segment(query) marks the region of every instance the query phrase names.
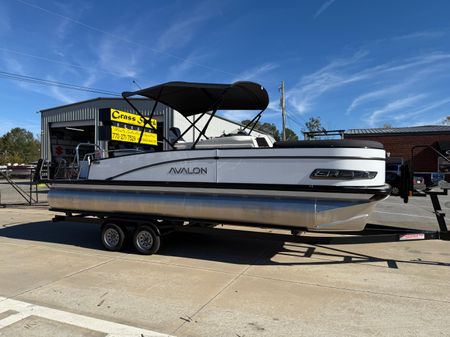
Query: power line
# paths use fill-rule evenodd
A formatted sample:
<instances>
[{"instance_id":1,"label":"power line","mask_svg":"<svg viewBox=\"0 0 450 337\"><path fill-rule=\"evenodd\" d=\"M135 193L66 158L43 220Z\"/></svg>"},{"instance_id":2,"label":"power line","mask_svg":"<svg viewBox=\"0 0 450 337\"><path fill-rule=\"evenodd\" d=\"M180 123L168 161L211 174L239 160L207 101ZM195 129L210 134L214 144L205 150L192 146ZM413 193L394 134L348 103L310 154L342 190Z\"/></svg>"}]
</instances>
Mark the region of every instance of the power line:
<instances>
[{"instance_id":1,"label":"power line","mask_svg":"<svg viewBox=\"0 0 450 337\"><path fill-rule=\"evenodd\" d=\"M36 55L15 50L0 47L0 51L3 51L8 53L12 53L18 55L25 56L50 62L57 64L73 67L87 70L96 71L108 74L117 75L115 76L120 76L120 73L104 70L98 68L85 66L77 64L66 62L61 61Z\"/></svg>"},{"instance_id":2,"label":"power line","mask_svg":"<svg viewBox=\"0 0 450 337\"><path fill-rule=\"evenodd\" d=\"M0 78L4 78L6 79L29 83L46 86L50 86L63 88L73 90L95 93L111 96L121 96L119 93L101 89L94 88L72 84L50 80L19 74L1 71L0 72Z\"/></svg>"},{"instance_id":3,"label":"power line","mask_svg":"<svg viewBox=\"0 0 450 337\"><path fill-rule=\"evenodd\" d=\"M83 22L70 17L39 6L28 2L23 0L16 0L16 1L28 6L34 8L52 15L60 17L70 21L75 24L82 26L85 28L92 30L98 33L101 33L122 41L151 51L157 53L173 58L180 60L199 67L213 71L222 73L233 76L237 76L237 74L232 73L216 68L212 67L192 61L186 58L154 48L136 42L119 35L117 35L90 25Z\"/></svg>"},{"instance_id":4,"label":"power line","mask_svg":"<svg viewBox=\"0 0 450 337\"><path fill-rule=\"evenodd\" d=\"M304 125L291 114L288 111L287 113L287 117L299 125L303 127L304 127ZM302 117L304 116L298 115L298 118L299 116L302 120L304 124L305 123L307 122L306 118Z\"/></svg>"},{"instance_id":5,"label":"power line","mask_svg":"<svg viewBox=\"0 0 450 337\"><path fill-rule=\"evenodd\" d=\"M303 125L302 125L294 119L289 115L287 115L287 118L296 124L298 127L302 128L305 126Z\"/></svg>"}]
</instances>

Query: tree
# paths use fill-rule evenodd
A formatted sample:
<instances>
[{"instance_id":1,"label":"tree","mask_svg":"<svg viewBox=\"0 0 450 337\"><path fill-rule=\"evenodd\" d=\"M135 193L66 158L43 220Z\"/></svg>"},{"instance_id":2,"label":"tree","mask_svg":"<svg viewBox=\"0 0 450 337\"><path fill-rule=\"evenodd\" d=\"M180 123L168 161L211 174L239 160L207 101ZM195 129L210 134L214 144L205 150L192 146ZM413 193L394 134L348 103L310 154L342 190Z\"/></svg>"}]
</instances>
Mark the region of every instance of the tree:
<instances>
[{"instance_id":1,"label":"tree","mask_svg":"<svg viewBox=\"0 0 450 337\"><path fill-rule=\"evenodd\" d=\"M306 122L305 123L305 129L307 129L303 131L310 131L308 132L315 131L321 131L324 129L321 124L321 120L320 117L310 117L308 121Z\"/></svg>"},{"instance_id":2,"label":"tree","mask_svg":"<svg viewBox=\"0 0 450 337\"><path fill-rule=\"evenodd\" d=\"M258 122L255 127L254 129L256 129L262 132L272 135L276 141L280 141L282 136L281 137L281 132L279 131L274 123L266 123L268 122L262 123L262 124ZM292 129L286 128L286 140L289 141L294 141L298 140L298 136L297 135ZM243 120L240 124L246 125L250 123L250 120ZM250 128L253 126L251 125L248 127Z\"/></svg>"},{"instance_id":3,"label":"tree","mask_svg":"<svg viewBox=\"0 0 450 337\"><path fill-rule=\"evenodd\" d=\"M22 128L14 128L0 138L0 164L13 163L30 163L39 159L40 151L40 141L35 138L32 133Z\"/></svg>"},{"instance_id":4,"label":"tree","mask_svg":"<svg viewBox=\"0 0 450 337\"><path fill-rule=\"evenodd\" d=\"M388 129L388 128L392 128L392 125L389 123L385 123L384 125L383 123L383 128Z\"/></svg>"},{"instance_id":5,"label":"tree","mask_svg":"<svg viewBox=\"0 0 450 337\"><path fill-rule=\"evenodd\" d=\"M254 129L255 129L268 134L272 135L276 141L280 141L280 134L275 124L266 122L262 124L258 121L254 127ZM246 125L250 123L252 121L248 120L243 120L240 124ZM252 128L253 124L248 127L248 129Z\"/></svg>"},{"instance_id":6,"label":"tree","mask_svg":"<svg viewBox=\"0 0 450 337\"><path fill-rule=\"evenodd\" d=\"M285 129L286 137L286 141L298 141L298 136L294 131L289 128L287 128Z\"/></svg>"}]
</instances>

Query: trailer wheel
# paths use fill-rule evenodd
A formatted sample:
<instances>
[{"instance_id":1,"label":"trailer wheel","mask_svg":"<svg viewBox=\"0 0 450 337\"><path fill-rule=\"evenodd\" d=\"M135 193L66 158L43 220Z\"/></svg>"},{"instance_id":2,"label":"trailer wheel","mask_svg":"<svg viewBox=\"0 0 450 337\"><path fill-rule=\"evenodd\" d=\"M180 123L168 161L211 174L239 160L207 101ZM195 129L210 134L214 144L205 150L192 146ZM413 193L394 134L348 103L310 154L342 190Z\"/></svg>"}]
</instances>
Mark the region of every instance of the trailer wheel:
<instances>
[{"instance_id":1,"label":"trailer wheel","mask_svg":"<svg viewBox=\"0 0 450 337\"><path fill-rule=\"evenodd\" d=\"M150 227L152 226L145 225L141 225L135 230L133 237L133 244L137 251L141 254L148 255L156 253L160 247L161 239L159 235Z\"/></svg>"},{"instance_id":2,"label":"trailer wheel","mask_svg":"<svg viewBox=\"0 0 450 337\"><path fill-rule=\"evenodd\" d=\"M105 248L110 251L119 251L122 247L125 237L123 229L118 225L114 223L105 223L102 228L101 237L102 243Z\"/></svg>"}]
</instances>

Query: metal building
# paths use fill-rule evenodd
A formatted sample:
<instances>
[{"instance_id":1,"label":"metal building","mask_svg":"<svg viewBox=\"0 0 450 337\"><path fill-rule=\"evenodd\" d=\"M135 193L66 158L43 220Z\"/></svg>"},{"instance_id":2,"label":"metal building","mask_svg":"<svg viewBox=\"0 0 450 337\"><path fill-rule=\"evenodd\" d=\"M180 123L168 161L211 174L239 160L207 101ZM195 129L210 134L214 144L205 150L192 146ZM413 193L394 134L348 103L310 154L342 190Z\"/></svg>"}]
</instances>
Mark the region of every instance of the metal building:
<instances>
[{"instance_id":1,"label":"metal building","mask_svg":"<svg viewBox=\"0 0 450 337\"><path fill-rule=\"evenodd\" d=\"M77 145L81 143L89 143L98 145L107 152L117 146L117 142L106 139L101 135L104 124L101 119L101 109L115 109L134 114L136 114L127 102L120 98L96 98L88 100L41 110L41 153L43 159L55 162L59 159L72 160ZM157 123L157 130L158 148L166 150L170 147L161 140L167 135L171 127L178 127L182 133L190 125L186 118L172 109L162 104L158 104L153 115ZM219 116L215 116L212 120L207 131L207 137L214 137L233 132L242 127L242 125ZM130 100L144 116L150 116L155 101L136 98ZM185 141L192 141L200 134L195 128L191 128L184 136ZM119 123L118 125L129 130L141 130L142 127ZM209 116L205 116L198 122L197 127L201 128ZM198 119L199 115L189 117L190 121ZM261 134L255 131L255 135ZM134 144L122 144L128 146Z\"/></svg>"},{"instance_id":2,"label":"metal building","mask_svg":"<svg viewBox=\"0 0 450 337\"><path fill-rule=\"evenodd\" d=\"M132 108L121 98L97 98L93 99L47 109L41 110L41 153L43 158L49 160L55 159L55 157L69 157L73 155L76 145L80 143L93 143L108 151L108 142L100 139L100 127L99 110L105 108L111 108L129 112L133 112ZM159 104L156 109L154 117L158 122L158 126L166 132L168 127L171 123L169 119L173 116L172 109ZM150 115L154 102L144 99L132 99L133 104L146 116Z\"/></svg>"}]
</instances>

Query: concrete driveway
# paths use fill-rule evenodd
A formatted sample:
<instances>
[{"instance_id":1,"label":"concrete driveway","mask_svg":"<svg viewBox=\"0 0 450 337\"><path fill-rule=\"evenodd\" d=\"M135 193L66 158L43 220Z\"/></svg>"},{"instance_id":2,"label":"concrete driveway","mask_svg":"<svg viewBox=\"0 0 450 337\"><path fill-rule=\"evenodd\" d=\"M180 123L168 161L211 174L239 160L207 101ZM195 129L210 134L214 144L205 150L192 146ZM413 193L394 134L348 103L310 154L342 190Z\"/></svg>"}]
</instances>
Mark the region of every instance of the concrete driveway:
<instances>
[{"instance_id":1,"label":"concrete driveway","mask_svg":"<svg viewBox=\"0 0 450 337\"><path fill-rule=\"evenodd\" d=\"M443 336L449 335L450 295L450 241L423 241L388 243L325 245L253 239L231 236L179 233L166 239L159 255L137 256L131 249L118 253L103 251L99 241L99 228L91 224L49 222L53 214L43 209L27 209L7 208L0 210L0 325L0 336L162 336ZM394 200L380 208L380 212L403 213ZM380 213L374 215L381 221L392 214Z\"/></svg>"}]
</instances>

